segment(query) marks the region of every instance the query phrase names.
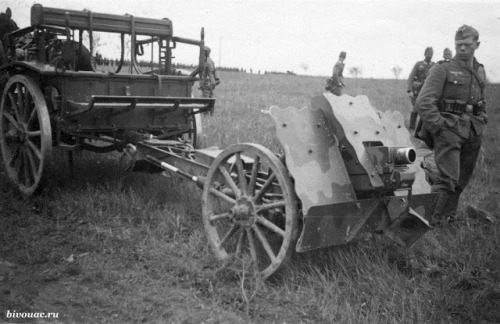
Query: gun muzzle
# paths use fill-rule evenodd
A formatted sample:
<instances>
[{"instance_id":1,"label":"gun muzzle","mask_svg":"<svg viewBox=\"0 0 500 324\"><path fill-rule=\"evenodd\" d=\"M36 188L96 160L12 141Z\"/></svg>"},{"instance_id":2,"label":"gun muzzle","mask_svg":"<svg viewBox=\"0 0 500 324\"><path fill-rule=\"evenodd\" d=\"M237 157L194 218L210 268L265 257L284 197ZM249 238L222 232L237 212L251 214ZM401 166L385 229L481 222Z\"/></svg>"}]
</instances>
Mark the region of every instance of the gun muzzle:
<instances>
[{"instance_id":1,"label":"gun muzzle","mask_svg":"<svg viewBox=\"0 0 500 324\"><path fill-rule=\"evenodd\" d=\"M398 165L411 164L415 162L417 156L416 151L412 148L394 148L393 153L392 151L393 161L395 165Z\"/></svg>"}]
</instances>

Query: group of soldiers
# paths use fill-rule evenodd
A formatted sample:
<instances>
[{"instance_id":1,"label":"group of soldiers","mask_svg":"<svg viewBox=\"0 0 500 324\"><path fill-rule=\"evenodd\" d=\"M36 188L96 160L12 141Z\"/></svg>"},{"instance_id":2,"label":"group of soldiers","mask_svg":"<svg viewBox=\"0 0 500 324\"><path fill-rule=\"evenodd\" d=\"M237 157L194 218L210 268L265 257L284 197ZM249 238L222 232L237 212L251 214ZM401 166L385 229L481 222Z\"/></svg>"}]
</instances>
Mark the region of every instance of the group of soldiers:
<instances>
[{"instance_id":1,"label":"group of soldiers","mask_svg":"<svg viewBox=\"0 0 500 324\"><path fill-rule=\"evenodd\" d=\"M436 63L432 62L433 49L429 47L424 51L425 59L416 63L409 77L407 89L413 108L410 118L409 128L416 138L423 140L428 147L433 150L437 173L432 184L432 192L439 194L434 212L430 220L431 226L439 226L446 222L454 222L460 196L471 178L480 151L484 129L488 121L484 91L486 79L484 66L475 59L475 52L480 44L478 31L471 26L463 25L457 31L455 35L455 46L456 54L453 58L450 49L445 49L443 59ZM416 125L417 115L421 121Z\"/></svg>"}]
</instances>

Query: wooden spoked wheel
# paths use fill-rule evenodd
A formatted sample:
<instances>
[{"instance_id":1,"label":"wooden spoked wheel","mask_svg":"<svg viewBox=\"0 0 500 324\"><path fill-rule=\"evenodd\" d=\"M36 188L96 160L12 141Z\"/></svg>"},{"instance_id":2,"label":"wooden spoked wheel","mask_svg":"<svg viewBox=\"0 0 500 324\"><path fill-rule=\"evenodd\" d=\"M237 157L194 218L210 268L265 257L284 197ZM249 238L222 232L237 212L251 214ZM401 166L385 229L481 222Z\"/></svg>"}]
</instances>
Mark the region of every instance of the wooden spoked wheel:
<instances>
[{"instance_id":1,"label":"wooden spoked wheel","mask_svg":"<svg viewBox=\"0 0 500 324\"><path fill-rule=\"evenodd\" d=\"M198 113L191 116L189 122L191 127L190 131L183 134L183 139L189 143L196 149L202 148L203 143L202 142L203 131L201 119L201 114Z\"/></svg>"},{"instance_id":2,"label":"wooden spoked wheel","mask_svg":"<svg viewBox=\"0 0 500 324\"><path fill-rule=\"evenodd\" d=\"M15 75L10 78L5 87L2 95L0 109L0 145L4 166L9 177L25 195L32 195L39 186L43 170L51 151L52 143L51 125L45 99L38 85L32 78L22 75Z\"/></svg>"},{"instance_id":3,"label":"wooden spoked wheel","mask_svg":"<svg viewBox=\"0 0 500 324\"><path fill-rule=\"evenodd\" d=\"M294 244L297 238L297 201L288 171L278 157L265 147L255 144L237 144L226 149L214 160L208 172L202 195L203 220L209 243L218 259L226 263L234 265L233 269L237 271L248 269L251 264L251 270L259 273L264 279L276 272L287 260L295 248Z\"/></svg>"}]
</instances>

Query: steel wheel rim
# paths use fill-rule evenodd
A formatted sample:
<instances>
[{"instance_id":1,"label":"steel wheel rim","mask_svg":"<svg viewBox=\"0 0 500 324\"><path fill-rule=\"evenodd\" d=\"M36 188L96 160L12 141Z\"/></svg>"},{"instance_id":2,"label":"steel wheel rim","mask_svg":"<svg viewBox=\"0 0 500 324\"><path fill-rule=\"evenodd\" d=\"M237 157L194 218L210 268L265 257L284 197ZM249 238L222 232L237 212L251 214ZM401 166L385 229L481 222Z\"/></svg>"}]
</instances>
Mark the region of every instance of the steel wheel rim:
<instances>
[{"instance_id":1,"label":"steel wheel rim","mask_svg":"<svg viewBox=\"0 0 500 324\"><path fill-rule=\"evenodd\" d=\"M4 166L9 177L25 195L32 195L39 186L45 164L51 150L52 138L50 120L46 103L42 93L37 84L32 78L21 75L15 75L9 79L3 92L0 107L0 145Z\"/></svg>"},{"instance_id":2,"label":"steel wheel rim","mask_svg":"<svg viewBox=\"0 0 500 324\"><path fill-rule=\"evenodd\" d=\"M230 147L221 153L212 164L208 173L202 196L203 220L208 240L217 258L222 261L241 261L246 258L260 275L264 279L273 274L287 262L294 249L297 236L297 202L291 181L288 172L279 159L265 147L255 144L238 144ZM256 162L245 168L242 160L246 156L251 156ZM228 165L228 159L232 166L229 170L223 165ZM231 198L231 192L237 192ZM239 179L246 179L241 183ZM233 179L232 184L229 178ZM222 181L225 185L221 186Z\"/></svg>"}]
</instances>

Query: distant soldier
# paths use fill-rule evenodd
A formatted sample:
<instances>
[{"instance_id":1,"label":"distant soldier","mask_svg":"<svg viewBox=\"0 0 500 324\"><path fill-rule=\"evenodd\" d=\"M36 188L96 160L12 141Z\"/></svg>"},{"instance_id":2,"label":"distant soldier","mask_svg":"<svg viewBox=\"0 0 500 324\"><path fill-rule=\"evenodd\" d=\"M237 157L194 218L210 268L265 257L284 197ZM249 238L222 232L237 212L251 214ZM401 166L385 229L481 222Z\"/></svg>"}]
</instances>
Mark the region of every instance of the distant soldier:
<instances>
[{"instance_id":1,"label":"distant soldier","mask_svg":"<svg viewBox=\"0 0 500 324\"><path fill-rule=\"evenodd\" d=\"M3 44L3 39L6 34L18 29L18 26L12 18L12 12L10 8L7 8L5 13L0 13L0 66L1 66L7 63L7 49L5 48L5 44Z\"/></svg>"},{"instance_id":2,"label":"distant soldier","mask_svg":"<svg viewBox=\"0 0 500 324\"><path fill-rule=\"evenodd\" d=\"M445 48L443 54L443 58L444 60L448 60L452 59L453 55L452 51L448 48Z\"/></svg>"},{"instance_id":3,"label":"distant soldier","mask_svg":"<svg viewBox=\"0 0 500 324\"><path fill-rule=\"evenodd\" d=\"M216 86L220 84L220 80L218 76L217 70L215 69L215 65L213 61L209 56L211 51L209 47L205 45L204 50L206 59L202 68L200 72L200 88L199 88L202 92L203 97L213 98L213 91Z\"/></svg>"},{"instance_id":4,"label":"distant soldier","mask_svg":"<svg viewBox=\"0 0 500 324\"><path fill-rule=\"evenodd\" d=\"M431 191L439 194L435 209L430 221L432 226L439 226L442 222L454 220L460 196L471 178L481 146L483 131L487 122L486 105L484 98L484 88L486 79L484 66L479 63L474 56L475 50L480 46L478 30L464 24L455 34L455 44L456 56L449 60L442 60L432 68L416 101L416 109L423 122L423 129L432 139L436 165L438 172Z\"/></svg>"},{"instance_id":5,"label":"distant soldier","mask_svg":"<svg viewBox=\"0 0 500 324\"><path fill-rule=\"evenodd\" d=\"M340 53L338 62L334 66L333 70L332 77L327 80L327 85L325 89L338 96L342 95L342 90L345 86L343 82L343 71L345 66L344 61L346 57L346 52L342 51Z\"/></svg>"},{"instance_id":6,"label":"distant soldier","mask_svg":"<svg viewBox=\"0 0 500 324\"><path fill-rule=\"evenodd\" d=\"M418 115L415 106L415 102L424 83L426 79L428 73L430 69L434 64L431 60L433 56L433 51L432 47L427 47L424 53L424 57L425 57L423 61L418 61L414 66L409 76L407 83L407 92L411 101L413 108L410 117L410 122L409 129L414 131Z\"/></svg>"}]
</instances>

